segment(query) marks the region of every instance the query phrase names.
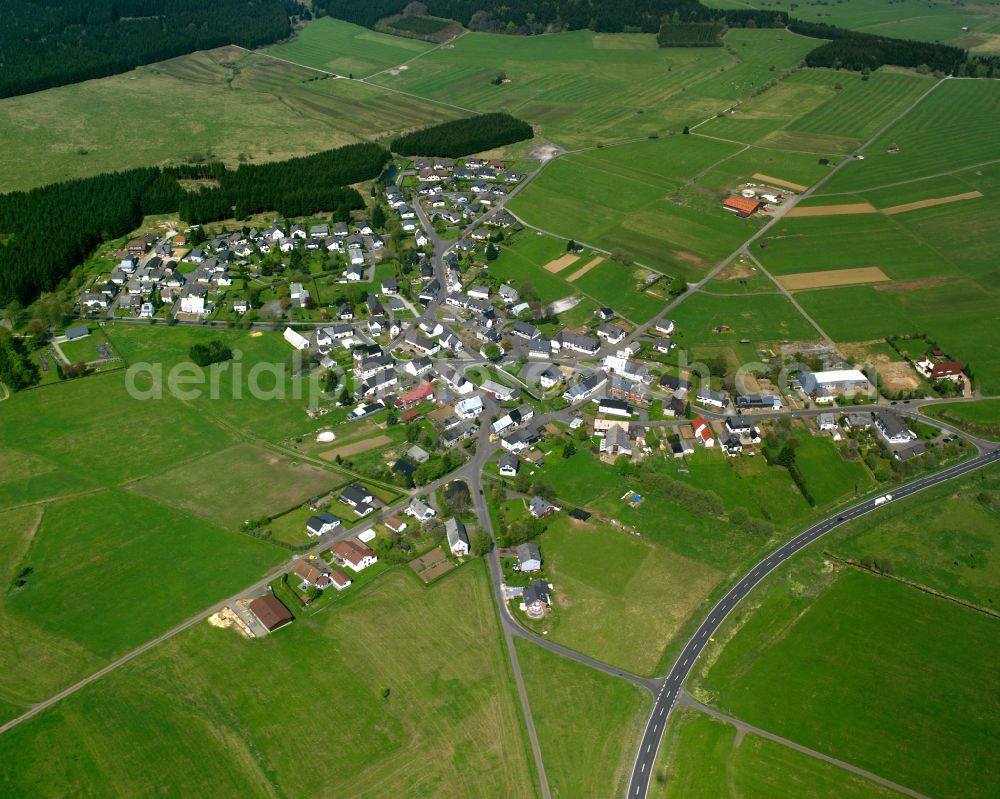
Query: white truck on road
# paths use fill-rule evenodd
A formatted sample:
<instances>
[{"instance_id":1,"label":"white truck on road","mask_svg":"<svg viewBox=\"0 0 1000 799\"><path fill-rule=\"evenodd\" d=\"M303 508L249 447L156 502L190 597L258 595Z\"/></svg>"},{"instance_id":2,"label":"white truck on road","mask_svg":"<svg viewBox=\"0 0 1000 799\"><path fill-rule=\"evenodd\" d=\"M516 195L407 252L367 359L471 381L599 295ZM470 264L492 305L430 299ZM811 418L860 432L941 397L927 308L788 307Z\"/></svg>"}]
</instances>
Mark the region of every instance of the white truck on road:
<instances>
[{"instance_id":1,"label":"white truck on road","mask_svg":"<svg viewBox=\"0 0 1000 799\"><path fill-rule=\"evenodd\" d=\"M892 494L886 494L875 499L874 505L877 507L888 502L892 500Z\"/></svg>"}]
</instances>

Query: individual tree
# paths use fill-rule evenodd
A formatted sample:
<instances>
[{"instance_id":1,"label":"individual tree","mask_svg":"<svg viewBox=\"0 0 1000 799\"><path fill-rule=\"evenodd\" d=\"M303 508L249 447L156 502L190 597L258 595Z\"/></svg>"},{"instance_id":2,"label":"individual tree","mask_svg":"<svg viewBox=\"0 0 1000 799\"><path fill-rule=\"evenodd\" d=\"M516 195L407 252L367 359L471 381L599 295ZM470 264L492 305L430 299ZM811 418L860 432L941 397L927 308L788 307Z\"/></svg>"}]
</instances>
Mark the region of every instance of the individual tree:
<instances>
[{"instance_id":1,"label":"individual tree","mask_svg":"<svg viewBox=\"0 0 1000 799\"><path fill-rule=\"evenodd\" d=\"M483 556L489 553L492 548L492 541L486 533L480 530L476 530L470 537L470 549L473 555L478 556Z\"/></svg>"}]
</instances>

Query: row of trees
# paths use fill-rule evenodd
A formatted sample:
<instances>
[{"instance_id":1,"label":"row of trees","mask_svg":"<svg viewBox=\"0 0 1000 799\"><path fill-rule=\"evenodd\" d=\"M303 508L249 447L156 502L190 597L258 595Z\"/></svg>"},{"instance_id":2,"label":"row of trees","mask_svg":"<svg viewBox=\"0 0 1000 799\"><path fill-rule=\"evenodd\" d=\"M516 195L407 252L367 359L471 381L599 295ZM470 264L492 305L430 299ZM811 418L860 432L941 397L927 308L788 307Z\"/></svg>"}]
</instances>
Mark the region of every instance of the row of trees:
<instances>
[{"instance_id":1,"label":"row of trees","mask_svg":"<svg viewBox=\"0 0 1000 799\"><path fill-rule=\"evenodd\" d=\"M657 38L659 47L691 47L722 46L722 37L725 31L725 26L718 22L665 22L661 25Z\"/></svg>"},{"instance_id":2,"label":"row of trees","mask_svg":"<svg viewBox=\"0 0 1000 799\"><path fill-rule=\"evenodd\" d=\"M709 9L696 0L495 0L423 0L427 12L434 16L455 19L473 30L517 34L533 34L561 30L589 29L600 32L637 32L656 33L665 19L681 22L706 21L725 16L727 24L732 27L773 27L783 16L780 12L750 9L720 11ZM314 7L320 12L372 28L379 19L402 12L409 0L372 0L360 4L353 0L315 0Z\"/></svg>"},{"instance_id":3,"label":"row of trees","mask_svg":"<svg viewBox=\"0 0 1000 799\"><path fill-rule=\"evenodd\" d=\"M290 0L59 0L3 0L3 24L0 28L0 98L124 72L139 66L200 50L231 44L252 48L283 39L291 33L290 14L304 14L304 7Z\"/></svg>"},{"instance_id":4,"label":"row of trees","mask_svg":"<svg viewBox=\"0 0 1000 799\"><path fill-rule=\"evenodd\" d=\"M533 137L533 129L528 123L502 112L496 112L458 119L422 129L395 138L390 145L393 151L405 156L418 155L456 158L510 144Z\"/></svg>"},{"instance_id":5,"label":"row of trees","mask_svg":"<svg viewBox=\"0 0 1000 799\"><path fill-rule=\"evenodd\" d=\"M328 210L341 219L352 209L365 207L360 193L346 185L377 177L391 157L388 151L373 143L347 146L305 157L229 170L220 164L191 165L166 169L144 168L53 184L28 191L0 194L0 305L16 300L26 306L43 292L53 291L100 242L124 235L139 226L144 215L178 212L192 225L272 210L288 216L304 216ZM195 192L183 191L177 178L214 178L219 187Z\"/></svg>"},{"instance_id":6,"label":"row of trees","mask_svg":"<svg viewBox=\"0 0 1000 799\"><path fill-rule=\"evenodd\" d=\"M911 68L924 67L949 74L957 74L966 70L974 62L993 63L994 67L1000 64L1000 60L995 57L971 58L964 49L944 44L897 39L844 29L820 23L789 20L788 27L795 33L816 38L831 40L811 51L805 58L806 64L811 67L843 68L853 70L874 69L887 64Z\"/></svg>"}]
</instances>

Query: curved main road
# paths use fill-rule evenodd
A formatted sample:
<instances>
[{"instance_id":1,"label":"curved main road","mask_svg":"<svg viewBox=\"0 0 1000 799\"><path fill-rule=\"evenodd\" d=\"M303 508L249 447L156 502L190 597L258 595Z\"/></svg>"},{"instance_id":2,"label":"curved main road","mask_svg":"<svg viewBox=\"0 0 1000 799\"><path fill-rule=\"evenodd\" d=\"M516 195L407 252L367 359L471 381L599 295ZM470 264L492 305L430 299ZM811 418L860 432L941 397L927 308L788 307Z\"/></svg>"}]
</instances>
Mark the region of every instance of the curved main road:
<instances>
[{"instance_id":1,"label":"curved main road","mask_svg":"<svg viewBox=\"0 0 1000 799\"><path fill-rule=\"evenodd\" d=\"M626 799L646 799L649 781L670 713L677 701L683 686L703 648L736 606L761 581L804 547L841 525L875 510L877 498L871 498L820 522L790 540L752 567L736 585L715 605L681 652L656 694L653 709L645 727L631 775ZM937 484L962 476L983 467L1000 461L1000 449L994 449L971 460L893 489L891 503Z\"/></svg>"}]
</instances>

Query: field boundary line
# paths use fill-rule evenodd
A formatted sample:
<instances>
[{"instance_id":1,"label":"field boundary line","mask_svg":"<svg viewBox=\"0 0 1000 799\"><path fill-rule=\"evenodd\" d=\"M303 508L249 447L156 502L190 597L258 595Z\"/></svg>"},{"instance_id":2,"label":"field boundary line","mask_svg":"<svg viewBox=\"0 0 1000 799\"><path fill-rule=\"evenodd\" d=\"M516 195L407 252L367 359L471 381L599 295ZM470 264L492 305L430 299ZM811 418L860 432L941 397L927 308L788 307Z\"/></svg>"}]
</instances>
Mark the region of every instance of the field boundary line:
<instances>
[{"instance_id":1,"label":"field boundary line","mask_svg":"<svg viewBox=\"0 0 1000 799\"><path fill-rule=\"evenodd\" d=\"M698 701L685 692L682 692L678 703L710 717L728 723L744 734L748 732L810 757L827 763L862 777L870 781L916 799L930 799L929 797L905 786L847 762L820 752L716 710Z\"/></svg>"},{"instance_id":2,"label":"field boundary line","mask_svg":"<svg viewBox=\"0 0 1000 799\"><path fill-rule=\"evenodd\" d=\"M337 73L296 62L276 56L263 50L249 50L238 45L233 45L251 54L265 57L291 65L323 74L336 80L346 80L356 84L360 84L392 92L427 102L459 110L465 113L479 116L484 112L474 110L436 99L404 91L377 83L371 83L365 78L356 78L352 79ZM381 73L374 73L371 77Z\"/></svg>"},{"instance_id":3,"label":"field boundary line","mask_svg":"<svg viewBox=\"0 0 1000 799\"><path fill-rule=\"evenodd\" d=\"M969 601L942 592L917 582L891 574L881 572L874 568L866 566L858 561L848 558L841 558L826 551L828 557L837 562L860 571L898 583L947 602L952 602L972 611L978 612L993 618L1000 618L1000 612L983 607Z\"/></svg>"},{"instance_id":4,"label":"field boundary line","mask_svg":"<svg viewBox=\"0 0 1000 799\"><path fill-rule=\"evenodd\" d=\"M889 188L901 186L942 177L959 175L960 173L1000 163L1000 158L991 160L938 173L894 182L877 186L850 191L815 194L816 198L827 197L857 195Z\"/></svg>"},{"instance_id":5,"label":"field boundary line","mask_svg":"<svg viewBox=\"0 0 1000 799\"><path fill-rule=\"evenodd\" d=\"M461 33L443 42L440 42L431 48L410 58L405 60L394 66L383 69L363 76L362 80L366 80L399 68L419 59L448 45L452 45L459 39L463 38L469 31L464 28Z\"/></svg>"}]
</instances>

